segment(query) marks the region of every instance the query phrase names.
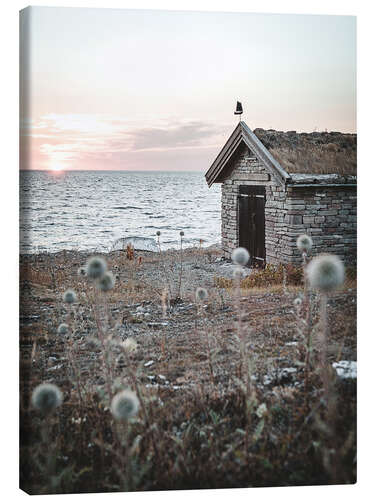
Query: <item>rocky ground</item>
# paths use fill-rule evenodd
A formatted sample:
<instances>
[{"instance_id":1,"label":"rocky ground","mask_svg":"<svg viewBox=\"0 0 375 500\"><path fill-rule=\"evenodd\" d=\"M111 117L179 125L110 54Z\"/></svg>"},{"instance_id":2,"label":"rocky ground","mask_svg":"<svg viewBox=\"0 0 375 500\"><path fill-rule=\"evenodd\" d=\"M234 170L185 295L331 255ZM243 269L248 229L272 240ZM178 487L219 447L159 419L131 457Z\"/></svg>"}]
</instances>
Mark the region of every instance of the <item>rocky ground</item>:
<instances>
[{"instance_id":1,"label":"rocky ground","mask_svg":"<svg viewBox=\"0 0 375 500\"><path fill-rule=\"evenodd\" d=\"M220 249L213 247L208 249L191 249L158 253L136 252L133 261L127 258L126 252L116 251L105 255L109 268L116 276L116 287L104 295L99 293L91 282L78 275L79 268L85 264L89 254L74 251L21 256L20 285L20 327L21 413L28 414L31 389L42 382L56 383L63 391L71 412L76 415L77 386L67 356L67 344L72 347L81 386L87 395L97 393L104 385L101 349L97 339L98 318L113 344L114 377L119 381L124 375L124 361L116 344L132 337L139 345L132 358L137 367L138 379L145 391L176 408L183 408L196 397L197 391L222 401L237 391L236 382L241 376L239 337L239 318L247 352L252 361L251 379L254 389L269 406L273 400L288 402L295 397L295 404L306 404L306 396L303 363L306 354L293 301L303 293L303 287L271 284L264 288L242 289L240 295L227 283L233 272L233 265L222 260ZM347 282L344 288L330 297L328 303L328 316L330 328L328 351L329 361L342 370L331 371L338 384L346 383L345 375L353 376L354 364L344 365L356 360L356 291L354 282ZM70 308L62 303L62 294L69 287L77 292L78 302ZM320 392L316 373L311 373L313 382L310 388L311 406ZM195 299L196 287L206 287L209 296L201 305ZM318 328L319 297L313 294L313 324ZM57 326L66 321L74 332L68 336L58 335ZM162 479L157 483L144 488L168 487L168 479ZM351 388L344 404L355 405L354 392ZM180 487L195 487L197 482L188 483L183 473ZM318 335L314 335L313 343L317 360L319 352ZM25 416L23 433L29 435L31 424ZM235 472L233 477L224 485L238 484ZM248 484L247 473L243 475L242 484ZM265 476L257 484L269 481ZM245 275L255 271L246 268ZM346 480L353 480L351 472ZM85 485L79 491L88 491Z\"/></svg>"},{"instance_id":2,"label":"rocky ground","mask_svg":"<svg viewBox=\"0 0 375 500\"><path fill-rule=\"evenodd\" d=\"M209 331L211 345L220 346L218 357L215 361L220 372L224 366L230 367L230 344L236 331L236 309L233 291L214 286L219 277L231 278L234 265L222 260L219 248L211 248L207 250L185 250L182 255L177 251L166 252L159 255L138 252L132 261L127 260L124 252L118 251L106 255L109 265L118 278L115 289L107 294L110 331L120 339L133 338L139 343L139 354L145 362L149 379L154 384L160 374L159 382L173 386L207 376L207 362L202 331ZM74 343L80 351L80 365L83 373L90 374L90 361L96 356L87 346L88 339L95 336L95 326L88 302L98 294L86 279L78 277L77 272L89 255L81 252L61 252L54 255L44 254L22 257L21 274L21 313L20 318L22 359L30 361L32 353L38 360L33 369L40 379L54 381L64 369L63 349L65 340L57 335L57 326L66 320L67 312L61 300L65 288L74 288L78 293L81 301L74 306L75 323ZM269 380L272 373L283 372L291 374L297 372L295 361L303 356L302 340L299 336L293 302L301 293L302 288L290 287L284 290L270 286L269 290L243 290L240 305L242 322L255 359L259 358L263 373L259 380ZM356 360L356 330L355 326L356 292L353 287L333 295L329 302L330 319L332 326L330 345L332 361ZM208 289L209 296L199 312L195 298L197 286ZM178 351L178 361L171 354ZM244 276L252 271L246 268Z\"/></svg>"}]
</instances>

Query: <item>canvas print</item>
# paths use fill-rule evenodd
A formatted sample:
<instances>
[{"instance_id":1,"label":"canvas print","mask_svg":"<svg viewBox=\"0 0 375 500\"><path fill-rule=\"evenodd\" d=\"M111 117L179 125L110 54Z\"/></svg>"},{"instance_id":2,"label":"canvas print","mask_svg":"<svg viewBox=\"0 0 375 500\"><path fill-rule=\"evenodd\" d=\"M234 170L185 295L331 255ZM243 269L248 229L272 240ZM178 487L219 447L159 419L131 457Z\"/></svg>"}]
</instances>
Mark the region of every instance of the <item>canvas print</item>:
<instances>
[{"instance_id":1,"label":"canvas print","mask_svg":"<svg viewBox=\"0 0 375 500\"><path fill-rule=\"evenodd\" d=\"M356 64L356 18L347 16L30 7L20 13L20 488L30 494L79 493L352 484L356 482L356 210L357 203Z\"/></svg>"}]
</instances>

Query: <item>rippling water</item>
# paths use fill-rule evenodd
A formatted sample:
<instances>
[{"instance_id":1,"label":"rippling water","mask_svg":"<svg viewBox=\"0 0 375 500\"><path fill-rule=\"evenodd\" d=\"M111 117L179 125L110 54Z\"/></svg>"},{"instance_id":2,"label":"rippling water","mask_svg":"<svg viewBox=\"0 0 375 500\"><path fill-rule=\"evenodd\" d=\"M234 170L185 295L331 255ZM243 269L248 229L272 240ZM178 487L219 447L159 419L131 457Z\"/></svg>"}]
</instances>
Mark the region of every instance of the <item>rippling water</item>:
<instances>
[{"instance_id":1,"label":"rippling water","mask_svg":"<svg viewBox=\"0 0 375 500\"><path fill-rule=\"evenodd\" d=\"M65 249L88 250L109 250L117 238L131 236L154 237L157 230L161 231L162 249L176 247L179 243L179 231L184 230L184 246L198 245L201 238L204 246L220 242L220 185L214 185L209 190L202 172L140 172L118 171L72 171L68 172L20 171L20 250L22 254L44 251L54 252Z\"/></svg>"}]
</instances>

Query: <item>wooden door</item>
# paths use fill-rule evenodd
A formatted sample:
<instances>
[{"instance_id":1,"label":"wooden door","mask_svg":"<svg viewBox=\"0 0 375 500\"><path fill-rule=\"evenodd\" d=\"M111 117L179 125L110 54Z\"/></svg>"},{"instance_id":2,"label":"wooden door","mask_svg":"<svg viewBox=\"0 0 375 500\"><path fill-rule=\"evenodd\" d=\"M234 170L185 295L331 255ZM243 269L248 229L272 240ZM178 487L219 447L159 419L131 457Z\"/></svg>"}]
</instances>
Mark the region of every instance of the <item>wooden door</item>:
<instances>
[{"instance_id":1,"label":"wooden door","mask_svg":"<svg viewBox=\"0 0 375 500\"><path fill-rule=\"evenodd\" d=\"M239 221L239 246L246 248L250 254L250 259L249 264L252 266L264 266L266 257L265 250L265 186L240 186L238 199Z\"/></svg>"}]
</instances>

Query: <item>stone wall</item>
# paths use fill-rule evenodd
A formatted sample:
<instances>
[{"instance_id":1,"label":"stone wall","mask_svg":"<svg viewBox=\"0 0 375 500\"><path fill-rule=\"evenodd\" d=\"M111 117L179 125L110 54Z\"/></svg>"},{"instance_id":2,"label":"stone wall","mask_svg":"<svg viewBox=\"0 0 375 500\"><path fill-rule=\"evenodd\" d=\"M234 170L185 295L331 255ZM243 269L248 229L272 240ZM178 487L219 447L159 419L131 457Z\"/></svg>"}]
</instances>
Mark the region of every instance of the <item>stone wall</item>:
<instances>
[{"instance_id":1,"label":"stone wall","mask_svg":"<svg viewBox=\"0 0 375 500\"><path fill-rule=\"evenodd\" d=\"M300 262L301 258L296 247L296 238L301 234L307 233L313 238L314 244L313 254L325 252L337 254L347 262L356 262L356 189L351 187L317 186L309 188L279 185L268 170L244 144L239 149L233 161L232 170L222 182L222 246L225 258L229 259L234 248L239 245L238 224L238 194L240 185L261 185L266 187L265 221L265 234L266 262L270 264Z\"/></svg>"},{"instance_id":2,"label":"stone wall","mask_svg":"<svg viewBox=\"0 0 375 500\"><path fill-rule=\"evenodd\" d=\"M357 254L356 250L357 244L356 232L357 228L356 222L357 218L357 198L356 187L350 186L318 186L311 187L287 187L287 213L289 221L286 239L288 256L290 261L299 262L300 258L299 253L295 246L296 237L303 233L309 234L313 240L313 255L326 252L338 255L347 263L355 263Z\"/></svg>"}]
</instances>

